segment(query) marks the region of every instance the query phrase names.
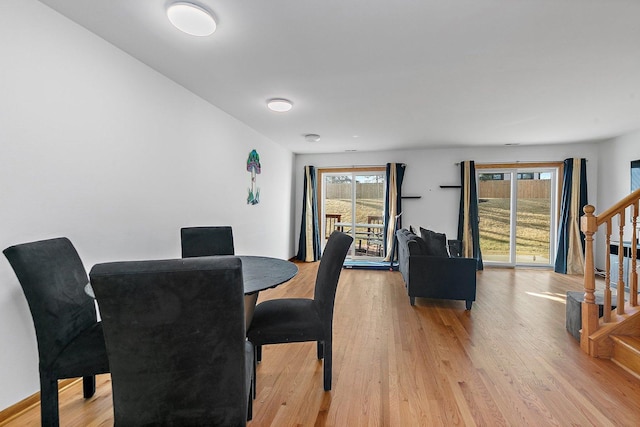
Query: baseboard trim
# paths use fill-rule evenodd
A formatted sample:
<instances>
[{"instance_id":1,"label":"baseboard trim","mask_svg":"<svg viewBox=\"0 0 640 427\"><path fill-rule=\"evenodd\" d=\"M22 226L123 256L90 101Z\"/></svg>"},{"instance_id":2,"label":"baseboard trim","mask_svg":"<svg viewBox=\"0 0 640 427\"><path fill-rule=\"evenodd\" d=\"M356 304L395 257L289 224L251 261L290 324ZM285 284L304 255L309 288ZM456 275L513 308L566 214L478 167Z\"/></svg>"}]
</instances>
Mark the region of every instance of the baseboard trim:
<instances>
[{"instance_id":1,"label":"baseboard trim","mask_svg":"<svg viewBox=\"0 0 640 427\"><path fill-rule=\"evenodd\" d=\"M32 395L1 411L0 412L0 427L29 410L40 403L40 392L37 392ZM58 381L58 387L59 393L79 381L81 381L81 378L74 378L70 379L66 379Z\"/></svg>"}]
</instances>

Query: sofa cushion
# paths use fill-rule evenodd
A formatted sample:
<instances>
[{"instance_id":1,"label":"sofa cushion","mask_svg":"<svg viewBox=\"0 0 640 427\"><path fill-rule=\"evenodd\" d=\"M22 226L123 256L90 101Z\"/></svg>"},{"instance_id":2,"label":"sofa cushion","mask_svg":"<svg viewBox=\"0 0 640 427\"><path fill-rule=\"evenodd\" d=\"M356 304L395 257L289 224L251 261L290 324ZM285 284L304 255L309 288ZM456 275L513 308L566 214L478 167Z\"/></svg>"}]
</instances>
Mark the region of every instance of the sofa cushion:
<instances>
[{"instance_id":1,"label":"sofa cushion","mask_svg":"<svg viewBox=\"0 0 640 427\"><path fill-rule=\"evenodd\" d=\"M426 255L434 256L449 257L449 254L447 248L447 241L445 233L439 233L429 230L425 229L421 227L420 230L421 236L425 243L426 247Z\"/></svg>"}]
</instances>

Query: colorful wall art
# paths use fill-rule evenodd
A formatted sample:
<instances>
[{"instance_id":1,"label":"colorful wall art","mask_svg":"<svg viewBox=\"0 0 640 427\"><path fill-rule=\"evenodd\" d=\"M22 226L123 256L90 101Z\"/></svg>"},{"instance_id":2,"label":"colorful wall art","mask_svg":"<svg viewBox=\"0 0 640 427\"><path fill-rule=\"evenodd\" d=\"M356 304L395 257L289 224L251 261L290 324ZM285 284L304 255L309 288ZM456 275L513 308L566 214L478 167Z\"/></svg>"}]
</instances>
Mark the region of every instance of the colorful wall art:
<instances>
[{"instance_id":1,"label":"colorful wall art","mask_svg":"<svg viewBox=\"0 0 640 427\"><path fill-rule=\"evenodd\" d=\"M255 205L259 203L260 189L256 185L256 175L261 173L261 168L259 155L255 149L250 152L247 161L247 171L251 173L251 185L248 191L247 204Z\"/></svg>"}]
</instances>

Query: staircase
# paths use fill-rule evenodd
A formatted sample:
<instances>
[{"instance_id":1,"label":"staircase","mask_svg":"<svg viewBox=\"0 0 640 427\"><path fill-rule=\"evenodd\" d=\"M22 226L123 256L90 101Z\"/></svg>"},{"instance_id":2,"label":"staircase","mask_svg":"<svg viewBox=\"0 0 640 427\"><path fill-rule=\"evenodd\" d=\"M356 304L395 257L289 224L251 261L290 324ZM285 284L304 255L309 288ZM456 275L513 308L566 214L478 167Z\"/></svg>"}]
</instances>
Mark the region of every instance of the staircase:
<instances>
[{"instance_id":1,"label":"staircase","mask_svg":"<svg viewBox=\"0 0 640 427\"><path fill-rule=\"evenodd\" d=\"M630 336L620 335L622 336L613 335L611 338L613 342L613 351L611 359L612 361L640 379L640 337L636 336Z\"/></svg>"},{"instance_id":2,"label":"staircase","mask_svg":"<svg viewBox=\"0 0 640 427\"><path fill-rule=\"evenodd\" d=\"M604 311L601 319L595 297L596 273L594 259L594 234L599 233L599 239L603 236L606 247L605 253L609 254L613 225L617 225L616 242L638 242L637 228L638 213L640 202L640 189L635 191L599 215L594 215L595 207L588 205L584 208L585 215L581 218L581 229L585 236L585 248L584 301L582 305L582 328L580 336L581 349L593 357L608 358L640 379L640 308L638 301L637 250L630 250L629 269L627 280L628 286L625 291L624 250L618 250L617 299L612 303L610 256L606 256L606 263L604 273Z\"/></svg>"}]
</instances>

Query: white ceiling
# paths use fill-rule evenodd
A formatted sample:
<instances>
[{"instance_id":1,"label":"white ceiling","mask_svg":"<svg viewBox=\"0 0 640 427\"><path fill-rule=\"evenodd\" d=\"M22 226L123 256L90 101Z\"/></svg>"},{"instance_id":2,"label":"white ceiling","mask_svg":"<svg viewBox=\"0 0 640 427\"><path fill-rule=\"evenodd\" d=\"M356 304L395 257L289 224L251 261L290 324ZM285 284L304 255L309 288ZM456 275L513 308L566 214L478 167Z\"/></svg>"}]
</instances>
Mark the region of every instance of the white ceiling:
<instances>
[{"instance_id":1,"label":"white ceiling","mask_svg":"<svg viewBox=\"0 0 640 427\"><path fill-rule=\"evenodd\" d=\"M640 0L194 0L214 11L219 26L214 34L206 38L191 37L175 29L165 17L166 0L39 0L295 153L314 153L436 147L580 142L607 138L640 129ZM294 109L287 113L274 113L266 109L266 99L280 96L294 101ZM320 133L320 142L305 142L303 134Z\"/></svg>"}]
</instances>

